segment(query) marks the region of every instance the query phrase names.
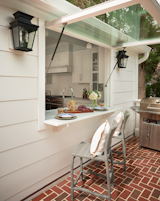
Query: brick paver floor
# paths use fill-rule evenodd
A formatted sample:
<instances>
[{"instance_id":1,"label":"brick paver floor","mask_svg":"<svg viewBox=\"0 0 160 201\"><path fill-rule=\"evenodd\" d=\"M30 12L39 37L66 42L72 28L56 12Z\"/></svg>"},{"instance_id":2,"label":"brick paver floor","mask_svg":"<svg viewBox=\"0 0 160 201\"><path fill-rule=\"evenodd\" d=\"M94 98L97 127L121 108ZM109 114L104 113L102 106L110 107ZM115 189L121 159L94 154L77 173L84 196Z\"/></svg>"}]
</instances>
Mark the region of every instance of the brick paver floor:
<instances>
[{"instance_id":1,"label":"brick paver floor","mask_svg":"<svg viewBox=\"0 0 160 201\"><path fill-rule=\"evenodd\" d=\"M123 170L123 166L114 164L114 170L115 186L111 190L111 196L112 200L121 201L160 201L160 152L144 148L139 149L137 137L133 137L126 141L127 161L127 169L125 174ZM66 201L71 201L71 187L70 176L56 185L50 188L32 200L33 201ZM98 192L102 194L107 194L107 188L106 180L90 174L85 174L83 183L80 181L76 184L79 186L83 186L93 191ZM99 201L104 199L100 198L87 194L83 192L79 192L75 191L74 195L75 197L75 201ZM98 169L95 162L93 163L84 168L86 169L95 171L102 174L105 174L105 164L101 161ZM118 159L122 160L122 155L118 154L113 154L114 160ZM121 145L114 149L122 152L122 145ZM75 175L78 175L79 171L75 171Z\"/></svg>"}]
</instances>

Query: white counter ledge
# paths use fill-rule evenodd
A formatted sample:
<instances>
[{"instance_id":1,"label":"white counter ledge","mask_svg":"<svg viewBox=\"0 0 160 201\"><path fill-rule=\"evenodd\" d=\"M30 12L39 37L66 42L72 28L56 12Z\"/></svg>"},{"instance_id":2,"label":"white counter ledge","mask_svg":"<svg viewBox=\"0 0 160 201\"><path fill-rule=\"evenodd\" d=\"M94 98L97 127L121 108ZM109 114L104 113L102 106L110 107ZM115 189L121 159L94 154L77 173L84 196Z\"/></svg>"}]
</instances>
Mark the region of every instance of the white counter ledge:
<instances>
[{"instance_id":1,"label":"white counter ledge","mask_svg":"<svg viewBox=\"0 0 160 201\"><path fill-rule=\"evenodd\" d=\"M67 126L72 123L87 119L99 116L104 115L110 116L112 114L116 111L120 110L123 108L113 107L109 107L107 109L109 110L105 111L96 111L89 113L84 113L78 114L76 113L77 118L73 120L61 120L55 119L55 116L57 116L57 109L53 110L47 110L46 113L46 120L43 122L46 124L58 127L58 126L67 125Z\"/></svg>"}]
</instances>

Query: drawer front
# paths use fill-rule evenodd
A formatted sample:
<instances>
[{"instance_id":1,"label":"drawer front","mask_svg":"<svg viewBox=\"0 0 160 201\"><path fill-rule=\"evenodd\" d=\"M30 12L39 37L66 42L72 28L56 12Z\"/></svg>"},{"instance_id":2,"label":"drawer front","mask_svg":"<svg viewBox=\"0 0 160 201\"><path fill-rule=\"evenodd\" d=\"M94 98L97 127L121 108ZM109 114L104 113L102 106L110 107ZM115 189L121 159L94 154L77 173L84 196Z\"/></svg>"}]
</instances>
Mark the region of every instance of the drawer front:
<instances>
[{"instance_id":1,"label":"drawer front","mask_svg":"<svg viewBox=\"0 0 160 201\"><path fill-rule=\"evenodd\" d=\"M141 146L147 147L150 148L157 150L159 150L160 152L160 125L147 123L145 122L144 121L142 126L141 141Z\"/></svg>"}]
</instances>

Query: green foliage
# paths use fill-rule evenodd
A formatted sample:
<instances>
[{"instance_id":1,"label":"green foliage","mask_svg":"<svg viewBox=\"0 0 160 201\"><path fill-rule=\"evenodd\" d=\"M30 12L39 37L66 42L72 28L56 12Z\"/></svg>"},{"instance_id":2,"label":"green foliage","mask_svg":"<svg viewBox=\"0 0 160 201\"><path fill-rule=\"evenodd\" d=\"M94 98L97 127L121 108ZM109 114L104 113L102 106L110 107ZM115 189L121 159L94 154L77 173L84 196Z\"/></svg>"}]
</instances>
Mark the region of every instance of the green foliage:
<instances>
[{"instance_id":1,"label":"green foliage","mask_svg":"<svg viewBox=\"0 0 160 201\"><path fill-rule=\"evenodd\" d=\"M153 45L149 47L153 48L154 51L151 51L149 57L146 61L145 64L146 62L146 83L150 82L152 77L153 77L154 74L160 73L160 72L156 72L156 70L157 66L160 61L160 44L156 44L158 45Z\"/></svg>"},{"instance_id":2,"label":"green foliage","mask_svg":"<svg viewBox=\"0 0 160 201\"><path fill-rule=\"evenodd\" d=\"M160 82L156 82L158 83L155 83L151 85L147 85L146 88L146 97L150 97L150 95L157 97L160 97Z\"/></svg>"}]
</instances>

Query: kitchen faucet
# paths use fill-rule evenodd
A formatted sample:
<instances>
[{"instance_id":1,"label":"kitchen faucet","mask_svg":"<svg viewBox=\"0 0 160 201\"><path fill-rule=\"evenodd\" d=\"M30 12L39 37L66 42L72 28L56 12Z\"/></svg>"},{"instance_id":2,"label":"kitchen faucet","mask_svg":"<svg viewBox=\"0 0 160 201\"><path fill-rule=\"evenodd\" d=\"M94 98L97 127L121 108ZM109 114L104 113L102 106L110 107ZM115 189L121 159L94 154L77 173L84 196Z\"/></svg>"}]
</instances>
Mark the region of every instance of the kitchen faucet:
<instances>
[{"instance_id":1,"label":"kitchen faucet","mask_svg":"<svg viewBox=\"0 0 160 201\"><path fill-rule=\"evenodd\" d=\"M73 101L73 89L69 86L68 85L64 87L63 90L63 100L64 98L64 93L66 88L69 87L70 88L72 93L71 92L72 98Z\"/></svg>"}]
</instances>

